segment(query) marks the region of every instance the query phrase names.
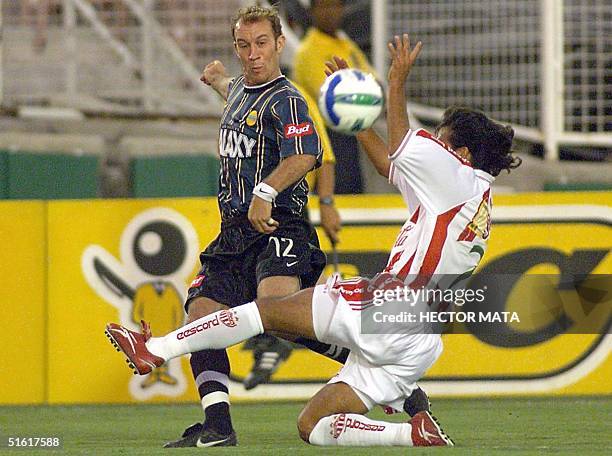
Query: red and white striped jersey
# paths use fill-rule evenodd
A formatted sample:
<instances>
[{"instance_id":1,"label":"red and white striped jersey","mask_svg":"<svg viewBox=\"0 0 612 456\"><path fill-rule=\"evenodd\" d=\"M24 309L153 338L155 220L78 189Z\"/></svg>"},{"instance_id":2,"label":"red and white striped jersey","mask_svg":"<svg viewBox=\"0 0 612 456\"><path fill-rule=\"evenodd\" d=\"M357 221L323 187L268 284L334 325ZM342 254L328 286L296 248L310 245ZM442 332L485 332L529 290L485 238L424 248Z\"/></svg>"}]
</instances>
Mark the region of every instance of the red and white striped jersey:
<instances>
[{"instance_id":1,"label":"red and white striped jersey","mask_svg":"<svg viewBox=\"0 0 612 456\"><path fill-rule=\"evenodd\" d=\"M410 216L403 226L391 251L385 271L395 275L402 280L410 276L408 286L418 287L427 285L430 277L435 274L461 274L474 269L484 254L491 227L491 184L495 177L483 171L475 169L448 146L423 129L409 131L396 152L392 155L389 179L399 190L408 206Z\"/></svg>"}]
</instances>

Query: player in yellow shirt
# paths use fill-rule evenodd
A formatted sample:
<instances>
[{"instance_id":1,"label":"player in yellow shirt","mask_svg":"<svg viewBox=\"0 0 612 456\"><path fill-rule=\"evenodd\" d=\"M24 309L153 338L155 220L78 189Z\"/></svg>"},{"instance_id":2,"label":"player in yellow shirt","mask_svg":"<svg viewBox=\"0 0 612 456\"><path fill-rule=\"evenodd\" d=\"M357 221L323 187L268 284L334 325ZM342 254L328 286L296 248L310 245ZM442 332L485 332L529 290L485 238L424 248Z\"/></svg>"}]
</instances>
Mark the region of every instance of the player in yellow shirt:
<instances>
[{"instance_id":1,"label":"player in yellow shirt","mask_svg":"<svg viewBox=\"0 0 612 456\"><path fill-rule=\"evenodd\" d=\"M314 25L308 29L295 54L293 64L293 81L304 88L303 92L316 99L319 95L319 90L325 79L326 61L333 61L333 56L339 57L348 63L350 67L372 73L374 72L365 55L359 48L340 28L343 19L344 5L342 0L311 0L310 11ZM338 164L343 168L343 173L339 173L336 179L335 186L337 193L361 193L363 189L359 159L359 147L356 138L329 131L329 136Z\"/></svg>"},{"instance_id":2,"label":"player in yellow shirt","mask_svg":"<svg viewBox=\"0 0 612 456\"><path fill-rule=\"evenodd\" d=\"M315 189L319 198L320 208L321 226L331 242L338 242L338 232L340 228L340 218L338 213L334 206L333 198L334 194L335 170L336 161L330 140L326 130L325 124L315 99L309 95L307 91L294 81L291 81L294 85L302 94L306 102L311 117L319 134L323 152L322 164L320 168L312 171L306 177L310 190Z\"/></svg>"},{"instance_id":3,"label":"player in yellow shirt","mask_svg":"<svg viewBox=\"0 0 612 456\"><path fill-rule=\"evenodd\" d=\"M324 14L325 21L315 18L317 26L309 28L298 48L294 57L292 78L293 83L302 87L306 93L315 98L318 96L319 90L325 79L326 61L333 61L334 56L340 57L348 63L350 68L354 68L371 73L375 73L365 55L357 45L343 31L339 30L343 14L336 11L337 5L335 9L331 4L343 3L339 1L313 0L312 11L315 16L329 11L329 15Z\"/></svg>"}]
</instances>

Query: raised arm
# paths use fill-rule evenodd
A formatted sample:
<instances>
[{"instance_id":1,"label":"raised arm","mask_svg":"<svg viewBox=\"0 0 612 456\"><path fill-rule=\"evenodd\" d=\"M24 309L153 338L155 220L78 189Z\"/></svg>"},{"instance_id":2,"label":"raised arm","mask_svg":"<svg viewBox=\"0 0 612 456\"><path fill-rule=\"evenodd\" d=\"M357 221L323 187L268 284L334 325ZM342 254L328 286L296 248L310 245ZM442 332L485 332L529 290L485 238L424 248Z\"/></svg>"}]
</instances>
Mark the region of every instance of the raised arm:
<instances>
[{"instance_id":1,"label":"raised arm","mask_svg":"<svg viewBox=\"0 0 612 456\"><path fill-rule=\"evenodd\" d=\"M229 85L232 79L227 73L227 71L223 64L218 60L214 60L205 66L200 79L202 82L210 86L226 100L227 100Z\"/></svg>"},{"instance_id":2,"label":"raised arm","mask_svg":"<svg viewBox=\"0 0 612 456\"><path fill-rule=\"evenodd\" d=\"M384 141L372 127L357 134L356 136L366 153L369 159L379 174L385 177L389 176L390 163L387 146Z\"/></svg>"},{"instance_id":3,"label":"raised arm","mask_svg":"<svg viewBox=\"0 0 612 456\"><path fill-rule=\"evenodd\" d=\"M385 177L389 176L390 163L387 146L382 138L376 132L372 127L356 134L356 137L362 146L373 165L379 174ZM327 77L337 70L349 68L348 63L340 57L334 56L333 61L326 62L327 69L325 71Z\"/></svg>"},{"instance_id":4,"label":"raised arm","mask_svg":"<svg viewBox=\"0 0 612 456\"><path fill-rule=\"evenodd\" d=\"M408 34L403 34L402 39L398 36L394 36L394 42L388 43L388 47L391 57L391 65L388 73L389 91L387 105L388 152L390 156L397 150L409 129L409 121L406 106L405 82L415 61L421 50L423 44L419 41L411 51Z\"/></svg>"}]
</instances>

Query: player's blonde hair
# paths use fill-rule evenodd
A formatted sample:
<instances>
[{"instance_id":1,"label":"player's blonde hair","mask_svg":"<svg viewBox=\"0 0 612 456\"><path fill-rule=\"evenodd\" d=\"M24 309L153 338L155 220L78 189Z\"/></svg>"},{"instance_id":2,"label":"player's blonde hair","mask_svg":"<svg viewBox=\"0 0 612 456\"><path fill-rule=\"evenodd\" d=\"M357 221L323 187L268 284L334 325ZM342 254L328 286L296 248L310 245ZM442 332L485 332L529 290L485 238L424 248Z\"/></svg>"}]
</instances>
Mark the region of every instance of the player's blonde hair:
<instances>
[{"instance_id":1,"label":"player's blonde hair","mask_svg":"<svg viewBox=\"0 0 612 456\"><path fill-rule=\"evenodd\" d=\"M264 20L270 21L274 35L275 40L282 35L282 27L279 15L278 10L272 7L268 8L254 5L248 7L240 8L232 19L232 36L235 41L235 30L239 22L246 23L252 23Z\"/></svg>"}]
</instances>

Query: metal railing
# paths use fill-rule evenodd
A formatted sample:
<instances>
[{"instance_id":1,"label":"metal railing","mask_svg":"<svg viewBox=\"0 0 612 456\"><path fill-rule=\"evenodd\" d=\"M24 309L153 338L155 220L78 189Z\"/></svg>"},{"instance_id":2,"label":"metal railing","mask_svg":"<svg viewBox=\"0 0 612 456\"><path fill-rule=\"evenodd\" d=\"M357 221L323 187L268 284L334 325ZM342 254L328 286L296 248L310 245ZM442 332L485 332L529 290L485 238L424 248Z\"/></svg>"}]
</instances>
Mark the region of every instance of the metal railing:
<instances>
[{"instance_id":1,"label":"metal railing","mask_svg":"<svg viewBox=\"0 0 612 456\"><path fill-rule=\"evenodd\" d=\"M409 98L419 104L417 109L423 114L435 118L443 107L453 104L463 104L481 108L494 117L516 126L517 136L544 143L547 158L556 161L560 145L578 144L605 147L612 147L612 86L610 82L612 15L608 0L513 0L473 0L469 2L444 1L426 2L407 0L389 0L384 2L372 1L374 62L380 74L385 74L388 62L386 43L393 35L408 32L415 39L426 44L409 86Z\"/></svg>"},{"instance_id":2,"label":"metal railing","mask_svg":"<svg viewBox=\"0 0 612 456\"><path fill-rule=\"evenodd\" d=\"M557 160L560 145L580 144L604 147L612 147L612 90L610 82L612 15L608 0L473 0L469 2L400 0L371 0L373 63L382 76L388 66L387 40L406 31L426 44L409 85L410 111L424 120L438 119L442 109L451 104L464 104L480 108L499 120L514 125L518 138L545 144L547 159ZM1 42L0 99L4 107L34 104L74 107L83 111L141 115L217 115L223 105L212 91L198 81L202 67L215 57L223 61L232 74L240 71L232 46L230 20L237 8L251 2L243 0L36 0L3 1L0 9L3 38ZM300 38L284 23L288 39L283 62L289 64Z\"/></svg>"},{"instance_id":3,"label":"metal railing","mask_svg":"<svg viewBox=\"0 0 612 456\"><path fill-rule=\"evenodd\" d=\"M225 58L231 71L235 68L231 42L230 19L240 3L236 0L80 0L20 0L16 2L3 2L1 9L3 36L1 55L1 100L4 107L12 107L24 104L45 104L74 106L80 109L124 114L217 115L222 105L212 90L199 83L202 66L213 58Z\"/></svg>"}]
</instances>

